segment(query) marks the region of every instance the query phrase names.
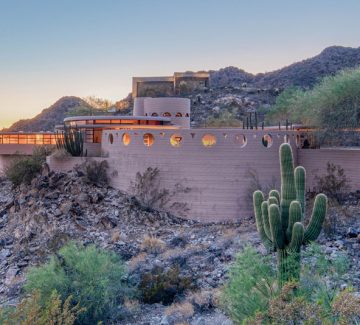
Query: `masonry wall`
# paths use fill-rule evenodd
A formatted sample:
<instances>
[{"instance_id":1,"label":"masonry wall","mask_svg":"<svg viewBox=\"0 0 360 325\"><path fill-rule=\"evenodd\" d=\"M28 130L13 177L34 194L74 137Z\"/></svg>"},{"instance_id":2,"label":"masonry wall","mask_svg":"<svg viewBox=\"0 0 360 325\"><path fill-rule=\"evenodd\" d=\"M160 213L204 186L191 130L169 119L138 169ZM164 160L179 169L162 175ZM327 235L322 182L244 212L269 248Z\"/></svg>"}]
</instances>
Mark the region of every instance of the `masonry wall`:
<instances>
[{"instance_id":1,"label":"masonry wall","mask_svg":"<svg viewBox=\"0 0 360 325\"><path fill-rule=\"evenodd\" d=\"M315 176L320 176L326 174L326 167L328 162L339 165L344 168L345 174L351 181L350 185L353 191L360 189L360 150L352 148L331 148L327 149L317 149L299 150L298 155L298 163L306 168L307 176L307 189L312 190L316 184Z\"/></svg>"},{"instance_id":2,"label":"masonry wall","mask_svg":"<svg viewBox=\"0 0 360 325\"><path fill-rule=\"evenodd\" d=\"M111 169L116 170L117 175L112 177L112 185L125 191L129 191L131 182L134 181L137 172L143 172L149 167L156 167L160 170L161 186L171 191L175 189L176 183L183 188L190 188L190 192L173 194L173 202L186 203L189 210L185 217L199 220L204 222L233 220L252 215L251 192L251 184L254 180L249 175L249 171L256 175L263 184L271 184L279 180L280 173L279 166L278 151L280 144L284 142L284 132L272 134L273 144L268 148L263 145L262 136L267 132L233 129L192 129L194 130L164 131L105 131L102 145L103 153L108 159ZM216 144L210 147L205 147L202 142L202 137L209 134L216 137ZM150 147L144 145L143 136L147 133L151 133L155 139ZM174 133L182 138L180 145L176 147L171 145L170 138ZM288 132L290 142L295 150L295 136L294 132ZM130 144L124 145L122 140L124 132L131 139ZM244 135L247 139L244 147L241 140ZM110 134L112 134L113 144L109 140Z\"/></svg>"}]
</instances>

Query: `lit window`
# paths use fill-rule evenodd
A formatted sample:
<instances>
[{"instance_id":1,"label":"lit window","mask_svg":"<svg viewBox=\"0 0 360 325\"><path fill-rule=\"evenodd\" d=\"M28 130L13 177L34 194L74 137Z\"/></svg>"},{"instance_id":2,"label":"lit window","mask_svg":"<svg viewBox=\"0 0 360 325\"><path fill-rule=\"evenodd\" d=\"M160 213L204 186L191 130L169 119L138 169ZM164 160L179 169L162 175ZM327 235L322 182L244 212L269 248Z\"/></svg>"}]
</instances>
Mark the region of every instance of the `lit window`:
<instances>
[{"instance_id":1,"label":"lit window","mask_svg":"<svg viewBox=\"0 0 360 325\"><path fill-rule=\"evenodd\" d=\"M240 145L241 148L245 147L247 142L247 140L245 136L246 135L240 134L236 134L238 135L235 135L234 143L235 141L235 143Z\"/></svg>"},{"instance_id":2,"label":"lit window","mask_svg":"<svg viewBox=\"0 0 360 325\"><path fill-rule=\"evenodd\" d=\"M182 117L182 113L178 112L178 114L177 112L175 116L178 117Z\"/></svg>"},{"instance_id":3,"label":"lit window","mask_svg":"<svg viewBox=\"0 0 360 325\"><path fill-rule=\"evenodd\" d=\"M148 146L152 146L154 142L154 136L152 134L148 133L145 133L143 137L144 145L150 147Z\"/></svg>"},{"instance_id":4,"label":"lit window","mask_svg":"<svg viewBox=\"0 0 360 325\"><path fill-rule=\"evenodd\" d=\"M156 113L152 113L152 115L150 116L156 117L159 115Z\"/></svg>"},{"instance_id":5,"label":"lit window","mask_svg":"<svg viewBox=\"0 0 360 325\"><path fill-rule=\"evenodd\" d=\"M130 144L131 140L131 136L127 133L124 133L122 137L123 144L126 146Z\"/></svg>"},{"instance_id":6,"label":"lit window","mask_svg":"<svg viewBox=\"0 0 360 325\"><path fill-rule=\"evenodd\" d=\"M210 134L205 134L202 138L202 144L206 147L211 147L215 145L216 143L216 137L214 135Z\"/></svg>"},{"instance_id":7,"label":"lit window","mask_svg":"<svg viewBox=\"0 0 360 325\"><path fill-rule=\"evenodd\" d=\"M182 136L178 134L173 134L170 138L170 142L172 146L177 147L179 147L181 144L182 140Z\"/></svg>"},{"instance_id":8,"label":"lit window","mask_svg":"<svg viewBox=\"0 0 360 325\"><path fill-rule=\"evenodd\" d=\"M167 117L171 117L171 113L167 112L166 112L162 114L164 115L162 116Z\"/></svg>"},{"instance_id":9,"label":"lit window","mask_svg":"<svg viewBox=\"0 0 360 325\"><path fill-rule=\"evenodd\" d=\"M265 147L269 148L271 147L273 143L272 136L269 134L265 134L262 138L262 143Z\"/></svg>"}]
</instances>

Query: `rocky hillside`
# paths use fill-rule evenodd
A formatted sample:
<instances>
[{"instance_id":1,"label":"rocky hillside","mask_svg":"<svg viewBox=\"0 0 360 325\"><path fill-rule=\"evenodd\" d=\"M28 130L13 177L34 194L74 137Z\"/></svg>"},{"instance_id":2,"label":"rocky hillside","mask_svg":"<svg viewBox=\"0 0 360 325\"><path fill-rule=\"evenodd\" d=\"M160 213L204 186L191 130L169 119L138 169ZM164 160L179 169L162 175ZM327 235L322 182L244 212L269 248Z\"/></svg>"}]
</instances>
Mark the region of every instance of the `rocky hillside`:
<instances>
[{"instance_id":1,"label":"rocky hillside","mask_svg":"<svg viewBox=\"0 0 360 325\"><path fill-rule=\"evenodd\" d=\"M16 132L17 131L31 132L42 131L53 131L55 126L62 123L64 118L72 111L76 109L85 108L91 108L85 101L78 97L72 96L66 96L61 98L52 105L44 110L33 118L29 119L20 120L4 131Z\"/></svg>"},{"instance_id":2,"label":"rocky hillside","mask_svg":"<svg viewBox=\"0 0 360 325\"><path fill-rule=\"evenodd\" d=\"M246 114L257 110L261 108L264 113L273 104L278 94L285 88L293 86L309 89L318 81L325 76L334 74L342 69L360 66L360 48L353 48L337 46L325 48L319 55L293 64L276 71L254 75L236 67L229 67L214 71L210 71L210 81L211 87L208 91L192 93L188 96L192 102L192 126L209 126L209 119L221 117L224 112L231 118L243 119ZM65 116L70 112L81 107L90 107L87 103L78 97L64 97L32 119L18 121L7 130L12 131L52 131L55 124L60 124ZM131 114L133 102L130 95L114 104L115 114L127 115Z\"/></svg>"},{"instance_id":3,"label":"rocky hillside","mask_svg":"<svg viewBox=\"0 0 360 325\"><path fill-rule=\"evenodd\" d=\"M125 261L129 272L128 279L129 283L136 286L151 275L159 273L165 277L169 269L176 273L176 278L188 284L186 292L180 287L170 289L167 304L161 304L154 298L144 296L146 288L140 290L137 305L124 306L125 319L118 324L139 325L170 325L184 323L193 325L208 324L218 324L231 325L232 323L217 306L219 290L227 279L229 266L238 252L247 245L253 245L258 251L265 252L255 228L252 218L235 223L219 224L201 224L176 218L165 212L149 211L141 207L134 198L113 188L88 185L81 170L64 173L49 172L45 167L42 174L33 180L31 185L23 185L18 189L13 189L8 181L0 179L0 305L16 303L21 295L21 289L25 280L25 275L29 267L43 263L63 245L71 239L84 244L96 243L99 247L114 251ZM341 209L330 208L330 218L336 218L338 227L334 236L329 239L322 235L319 241L330 258L341 252L345 252L350 256L351 270L343 277L344 285L349 278L358 291L360 287L360 240L359 195L350 194ZM190 308L191 313L169 314L169 306L173 301L183 303ZM340 220L344 220L345 215L346 222L342 227Z\"/></svg>"}]
</instances>

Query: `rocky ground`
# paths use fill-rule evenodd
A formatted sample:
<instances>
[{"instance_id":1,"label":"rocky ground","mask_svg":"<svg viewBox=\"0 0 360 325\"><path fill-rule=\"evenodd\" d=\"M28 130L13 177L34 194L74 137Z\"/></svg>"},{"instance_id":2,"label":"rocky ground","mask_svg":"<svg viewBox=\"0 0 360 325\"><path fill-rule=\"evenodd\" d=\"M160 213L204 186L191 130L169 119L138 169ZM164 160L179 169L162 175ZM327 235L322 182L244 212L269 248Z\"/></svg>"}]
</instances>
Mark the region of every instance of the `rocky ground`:
<instances>
[{"instance_id":1,"label":"rocky ground","mask_svg":"<svg viewBox=\"0 0 360 325\"><path fill-rule=\"evenodd\" d=\"M1 180L0 185L0 304L16 303L20 295L25 273L28 267L44 262L50 254L54 252L70 239L86 243L95 243L101 247L115 251L126 261L129 271L129 282L135 285L140 284L144 276L172 270L185 283L183 292L169 299L168 306L157 303L147 304L137 301L127 301L125 305L125 318L120 324L173 324L187 321L192 325L219 324L233 324L217 307L218 290L227 278L227 270L236 253L246 245L252 245L264 252L254 225L252 219L236 223L206 225L180 219L163 212L147 211L140 206L135 199L119 191L109 187L97 187L86 183L83 174L75 171L71 173L61 173L45 172L34 180L31 185L13 189L9 181ZM333 236L330 240L323 234L320 241L330 256L345 250L351 258L352 269L347 276L359 291L360 285L360 203L356 196L350 196L342 209L331 208L331 216L347 221L337 228Z\"/></svg>"}]
</instances>

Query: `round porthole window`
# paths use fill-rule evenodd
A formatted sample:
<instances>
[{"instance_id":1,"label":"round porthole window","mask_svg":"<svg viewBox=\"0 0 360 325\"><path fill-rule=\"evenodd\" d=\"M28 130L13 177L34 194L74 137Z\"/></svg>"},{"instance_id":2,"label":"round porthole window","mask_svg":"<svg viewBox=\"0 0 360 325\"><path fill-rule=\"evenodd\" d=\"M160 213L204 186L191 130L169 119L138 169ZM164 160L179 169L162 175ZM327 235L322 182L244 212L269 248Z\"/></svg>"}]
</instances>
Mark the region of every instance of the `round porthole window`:
<instances>
[{"instance_id":1,"label":"round porthole window","mask_svg":"<svg viewBox=\"0 0 360 325\"><path fill-rule=\"evenodd\" d=\"M265 134L262 138L262 145L263 143L264 147L269 148L272 146L273 142L272 136L269 134Z\"/></svg>"},{"instance_id":2,"label":"round porthole window","mask_svg":"<svg viewBox=\"0 0 360 325\"><path fill-rule=\"evenodd\" d=\"M177 147L179 147L181 145L183 138L181 135L177 134L173 134L170 138L170 142L172 146Z\"/></svg>"},{"instance_id":3,"label":"round porthole window","mask_svg":"<svg viewBox=\"0 0 360 325\"><path fill-rule=\"evenodd\" d=\"M210 134L205 134L202 138L202 144L206 147L211 147L215 145L216 143L216 137L214 135Z\"/></svg>"},{"instance_id":4,"label":"round porthole window","mask_svg":"<svg viewBox=\"0 0 360 325\"><path fill-rule=\"evenodd\" d=\"M246 139L245 135L241 134L237 134L236 136L235 134L234 142L240 146L241 148L245 147L247 143L247 139Z\"/></svg>"},{"instance_id":5,"label":"round porthole window","mask_svg":"<svg viewBox=\"0 0 360 325\"><path fill-rule=\"evenodd\" d=\"M125 146L128 146L129 145L131 141L131 137L130 134L126 133L124 133L122 137L122 141Z\"/></svg>"},{"instance_id":6,"label":"round porthole window","mask_svg":"<svg viewBox=\"0 0 360 325\"><path fill-rule=\"evenodd\" d=\"M154 137L151 133L147 133L143 135L143 139L144 145L149 147L153 145L154 141Z\"/></svg>"}]
</instances>

